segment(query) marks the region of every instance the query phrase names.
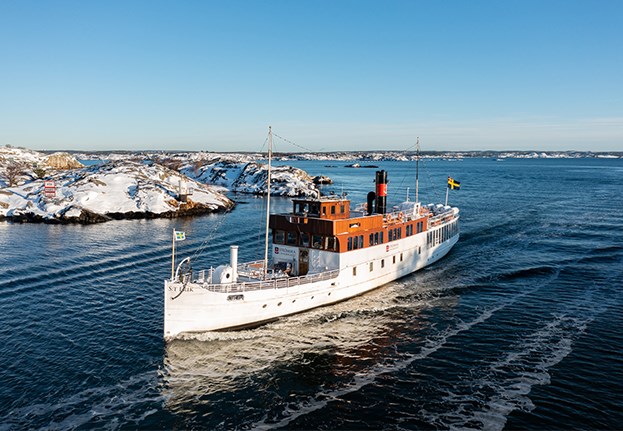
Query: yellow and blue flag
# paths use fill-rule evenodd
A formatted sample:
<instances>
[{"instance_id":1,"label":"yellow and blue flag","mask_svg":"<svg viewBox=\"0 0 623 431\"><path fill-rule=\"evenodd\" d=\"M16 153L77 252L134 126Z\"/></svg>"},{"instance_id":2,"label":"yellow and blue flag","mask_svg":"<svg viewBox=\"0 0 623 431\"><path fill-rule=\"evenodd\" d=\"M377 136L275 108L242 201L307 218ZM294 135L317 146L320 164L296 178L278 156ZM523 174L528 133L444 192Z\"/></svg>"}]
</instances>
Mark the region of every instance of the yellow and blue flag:
<instances>
[{"instance_id":1,"label":"yellow and blue flag","mask_svg":"<svg viewBox=\"0 0 623 431\"><path fill-rule=\"evenodd\" d=\"M175 241L182 241L186 239L185 232L186 231L175 231Z\"/></svg>"},{"instance_id":2,"label":"yellow and blue flag","mask_svg":"<svg viewBox=\"0 0 623 431\"><path fill-rule=\"evenodd\" d=\"M448 188L453 189L460 189L460 182L459 182L455 180L451 177L448 177Z\"/></svg>"}]
</instances>

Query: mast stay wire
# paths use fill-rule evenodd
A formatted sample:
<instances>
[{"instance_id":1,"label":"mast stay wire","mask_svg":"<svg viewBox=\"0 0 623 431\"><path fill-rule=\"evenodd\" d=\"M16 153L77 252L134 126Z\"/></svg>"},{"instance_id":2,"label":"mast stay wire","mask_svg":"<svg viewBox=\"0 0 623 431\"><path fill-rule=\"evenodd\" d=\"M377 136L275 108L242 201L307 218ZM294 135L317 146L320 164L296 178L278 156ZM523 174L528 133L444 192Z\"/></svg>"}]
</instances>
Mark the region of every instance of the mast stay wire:
<instances>
[{"instance_id":1,"label":"mast stay wire","mask_svg":"<svg viewBox=\"0 0 623 431\"><path fill-rule=\"evenodd\" d=\"M217 221L214 226L210 231L208 235L202 242L192 255L190 260L193 261L204 253L210 243L227 218L228 215L230 214L234 207L227 209ZM268 141L268 137L266 137L262 146L259 152L262 152Z\"/></svg>"}]
</instances>

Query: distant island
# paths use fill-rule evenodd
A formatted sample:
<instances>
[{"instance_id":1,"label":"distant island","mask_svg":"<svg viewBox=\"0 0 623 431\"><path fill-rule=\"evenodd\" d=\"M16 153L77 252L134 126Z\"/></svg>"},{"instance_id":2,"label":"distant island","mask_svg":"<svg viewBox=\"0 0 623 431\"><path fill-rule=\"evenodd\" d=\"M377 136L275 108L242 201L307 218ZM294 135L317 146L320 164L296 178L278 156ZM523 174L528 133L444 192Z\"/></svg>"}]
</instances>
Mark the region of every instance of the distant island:
<instances>
[{"instance_id":1,"label":"distant island","mask_svg":"<svg viewBox=\"0 0 623 431\"><path fill-rule=\"evenodd\" d=\"M475 150L473 151L423 151L419 154L422 158L439 159L486 158L498 159L518 158L623 158L623 151L611 152L603 152L568 150L562 151L520 150ZM79 159L125 159L131 157L141 156L145 157L164 156L193 159L222 158L244 162L262 160L266 158L266 153L248 152L177 151L152 150L134 151L118 150L120 151L94 151L90 152L76 151L67 151ZM382 150L370 150L368 151L342 151L320 152L273 152L274 159L280 161L313 160L354 162L401 161L411 161L416 159L416 151ZM40 151L49 154L53 151Z\"/></svg>"}]
</instances>

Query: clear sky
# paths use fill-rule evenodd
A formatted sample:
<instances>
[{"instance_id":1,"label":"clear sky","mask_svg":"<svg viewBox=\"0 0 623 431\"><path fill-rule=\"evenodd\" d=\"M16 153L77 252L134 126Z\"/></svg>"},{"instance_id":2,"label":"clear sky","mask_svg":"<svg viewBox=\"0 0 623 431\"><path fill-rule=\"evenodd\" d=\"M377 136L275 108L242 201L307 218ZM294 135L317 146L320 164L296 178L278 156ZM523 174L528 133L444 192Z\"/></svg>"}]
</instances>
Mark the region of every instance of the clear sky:
<instances>
[{"instance_id":1,"label":"clear sky","mask_svg":"<svg viewBox=\"0 0 623 431\"><path fill-rule=\"evenodd\" d=\"M178 149L221 151L257 151L262 147L270 124L276 133L314 151L410 148L419 135L424 150L509 149L623 151L623 0L547 0L375 1L353 0L160 1L156 0L94 1L0 0L0 143L37 149ZM295 151L301 149L277 141L277 151Z\"/></svg>"}]
</instances>

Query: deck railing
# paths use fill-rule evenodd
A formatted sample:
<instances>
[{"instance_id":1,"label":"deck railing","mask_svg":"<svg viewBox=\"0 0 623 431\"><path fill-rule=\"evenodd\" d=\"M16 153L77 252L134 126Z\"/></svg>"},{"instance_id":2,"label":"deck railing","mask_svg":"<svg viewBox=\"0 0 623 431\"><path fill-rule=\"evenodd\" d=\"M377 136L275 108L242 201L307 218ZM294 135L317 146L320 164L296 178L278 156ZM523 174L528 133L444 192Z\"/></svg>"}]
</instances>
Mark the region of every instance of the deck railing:
<instances>
[{"instance_id":1,"label":"deck railing","mask_svg":"<svg viewBox=\"0 0 623 431\"><path fill-rule=\"evenodd\" d=\"M259 290L288 288L330 279L338 277L339 271L338 269L315 274L309 274L304 276L292 277L287 276L265 280L254 281L223 284L212 284L208 283L205 277L201 278L201 272L199 278L192 283L202 288L210 291L222 293L234 293ZM242 266L256 264L257 262L240 265ZM258 261L261 265L263 261Z\"/></svg>"}]
</instances>

